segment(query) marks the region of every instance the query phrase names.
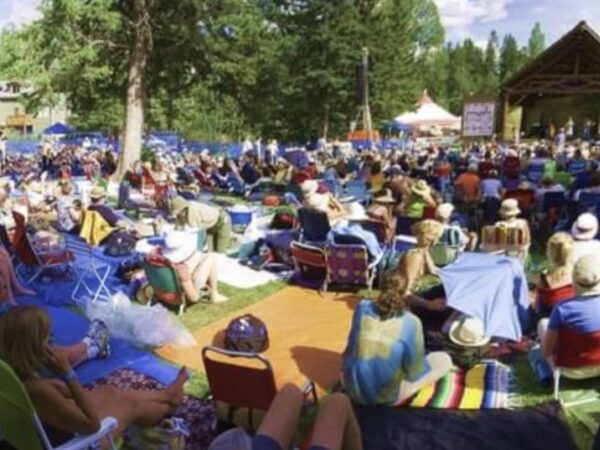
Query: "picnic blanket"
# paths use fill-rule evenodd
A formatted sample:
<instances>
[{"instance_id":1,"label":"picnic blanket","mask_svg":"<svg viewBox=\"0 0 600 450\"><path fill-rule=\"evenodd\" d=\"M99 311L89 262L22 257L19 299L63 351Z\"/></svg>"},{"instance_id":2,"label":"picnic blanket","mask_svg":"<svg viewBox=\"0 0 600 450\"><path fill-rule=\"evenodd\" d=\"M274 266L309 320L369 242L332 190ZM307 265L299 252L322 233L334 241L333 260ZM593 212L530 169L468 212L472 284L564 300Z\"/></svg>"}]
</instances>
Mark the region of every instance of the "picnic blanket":
<instances>
[{"instance_id":1,"label":"picnic blanket","mask_svg":"<svg viewBox=\"0 0 600 450\"><path fill-rule=\"evenodd\" d=\"M470 410L475 409L502 409L509 408L509 394L512 377L509 367L493 362L487 362L476 365L468 370L456 368L436 383L425 388L404 403L402 407Z\"/></svg>"},{"instance_id":2,"label":"picnic blanket","mask_svg":"<svg viewBox=\"0 0 600 450\"><path fill-rule=\"evenodd\" d=\"M225 284L232 286L239 289L250 289L278 280L286 279L288 274L284 275L272 273L265 270L255 270L240 264L238 260L223 254L218 254L218 281Z\"/></svg>"}]
</instances>

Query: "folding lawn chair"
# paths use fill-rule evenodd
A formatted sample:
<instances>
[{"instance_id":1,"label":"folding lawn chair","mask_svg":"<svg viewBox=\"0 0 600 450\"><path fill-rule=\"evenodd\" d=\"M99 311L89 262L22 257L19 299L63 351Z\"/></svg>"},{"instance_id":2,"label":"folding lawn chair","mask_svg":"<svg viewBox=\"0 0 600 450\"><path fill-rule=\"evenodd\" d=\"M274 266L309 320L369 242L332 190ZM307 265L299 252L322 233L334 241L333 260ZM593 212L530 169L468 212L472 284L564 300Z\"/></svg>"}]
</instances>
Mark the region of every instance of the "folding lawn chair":
<instances>
[{"instance_id":1,"label":"folding lawn chair","mask_svg":"<svg viewBox=\"0 0 600 450\"><path fill-rule=\"evenodd\" d=\"M169 305L179 307L178 314L181 315L185 311L186 303L185 295L176 271L165 258L159 258L147 257L144 261L142 266L146 275L149 285L152 289L151 295L147 295L149 299L148 304L150 306L154 300Z\"/></svg>"},{"instance_id":2,"label":"folding lawn chair","mask_svg":"<svg viewBox=\"0 0 600 450\"><path fill-rule=\"evenodd\" d=\"M231 423L236 409L241 408L249 408L248 424L251 429L256 429L252 415L253 410L267 411L277 391L273 369L269 360L264 356L258 353L250 353L229 351L215 346L207 346L202 349L202 358L210 389L212 399L215 403L222 402L230 406L226 419L220 420ZM317 404L317 395L315 384L309 379L302 388L305 398L312 397L312 403Z\"/></svg>"},{"instance_id":3,"label":"folding lawn chair","mask_svg":"<svg viewBox=\"0 0 600 450\"><path fill-rule=\"evenodd\" d=\"M329 269L326 250L322 248L295 241L292 241L290 245L291 254L295 268L294 280L300 284L306 284L319 286L319 290L326 291L329 279Z\"/></svg>"},{"instance_id":4,"label":"folding lawn chair","mask_svg":"<svg viewBox=\"0 0 600 450\"><path fill-rule=\"evenodd\" d=\"M71 299L76 303L85 303L88 299L92 302L99 300L107 301L112 297L112 293L106 284L111 271L110 264L101 260L95 255L92 247L83 240L76 237L66 235L66 241L67 249L73 258L70 264L70 268L74 274L77 280L76 285L71 294Z\"/></svg>"},{"instance_id":5,"label":"folding lawn chair","mask_svg":"<svg viewBox=\"0 0 600 450\"><path fill-rule=\"evenodd\" d=\"M369 253L365 244L330 244L327 249L327 259L329 278L330 283L349 285L359 285L366 286L370 292L377 275L377 268L381 260L383 253L376 260L370 261Z\"/></svg>"},{"instance_id":6,"label":"folding lawn chair","mask_svg":"<svg viewBox=\"0 0 600 450\"><path fill-rule=\"evenodd\" d=\"M302 234L301 241L319 245L324 245L328 238L328 235L331 230L331 228L327 214L323 212L303 207L298 210L298 218L300 223Z\"/></svg>"},{"instance_id":7,"label":"folding lawn chair","mask_svg":"<svg viewBox=\"0 0 600 450\"><path fill-rule=\"evenodd\" d=\"M17 449L28 450L85 450L96 446L103 440L107 441L111 450L117 450L111 434L117 429L118 423L116 419L109 417L102 419L100 428L96 433L83 436L77 436L57 447L53 447L35 410L28 394L22 382L8 364L0 359L0 426L4 440L13 447Z\"/></svg>"}]
</instances>

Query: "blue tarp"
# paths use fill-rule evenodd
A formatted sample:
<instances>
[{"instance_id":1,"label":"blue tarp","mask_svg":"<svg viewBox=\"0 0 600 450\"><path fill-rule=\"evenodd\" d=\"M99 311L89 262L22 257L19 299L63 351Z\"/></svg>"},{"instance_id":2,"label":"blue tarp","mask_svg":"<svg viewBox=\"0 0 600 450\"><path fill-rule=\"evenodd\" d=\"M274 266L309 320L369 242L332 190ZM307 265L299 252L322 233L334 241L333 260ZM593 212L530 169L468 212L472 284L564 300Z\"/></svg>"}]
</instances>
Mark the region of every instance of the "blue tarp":
<instances>
[{"instance_id":1,"label":"blue tarp","mask_svg":"<svg viewBox=\"0 0 600 450\"><path fill-rule=\"evenodd\" d=\"M72 132L73 128L69 126L59 122L56 123L50 126L43 131L43 134L67 134Z\"/></svg>"},{"instance_id":2,"label":"blue tarp","mask_svg":"<svg viewBox=\"0 0 600 450\"><path fill-rule=\"evenodd\" d=\"M456 262L441 269L440 273L449 306L468 315L478 318L484 323L487 336L503 338L519 341L528 324L528 310L530 305L528 293L528 286L522 263L518 259L479 253L463 253Z\"/></svg>"}]
</instances>

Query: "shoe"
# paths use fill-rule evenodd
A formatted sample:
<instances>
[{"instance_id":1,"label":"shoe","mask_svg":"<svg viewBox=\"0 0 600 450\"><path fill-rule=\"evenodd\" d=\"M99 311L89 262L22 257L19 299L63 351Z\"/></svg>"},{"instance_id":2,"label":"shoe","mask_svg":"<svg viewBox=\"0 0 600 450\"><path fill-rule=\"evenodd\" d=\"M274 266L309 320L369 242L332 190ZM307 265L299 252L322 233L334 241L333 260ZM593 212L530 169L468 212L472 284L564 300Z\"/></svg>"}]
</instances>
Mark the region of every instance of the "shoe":
<instances>
[{"instance_id":1,"label":"shoe","mask_svg":"<svg viewBox=\"0 0 600 450\"><path fill-rule=\"evenodd\" d=\"M94 346L98 348L97 358L104 359L108 358L111 354L110 337L110 333L108 328L103 322L98 320L94 320L91 325L86 336L92 340Z\"/></svg>"},{"instance_id":2,"label":"shoe","mask_svg":"<svg viewBox=\"0 0 600 450\"><path fill-rule=\"evenodd\" d=\"M88 337L93 340L95 340L99 333L103 332L103 331L108 329L107 325L102 321L97 319L96 319L91 322L85 337Z\"/></svg>"}]
</instances>

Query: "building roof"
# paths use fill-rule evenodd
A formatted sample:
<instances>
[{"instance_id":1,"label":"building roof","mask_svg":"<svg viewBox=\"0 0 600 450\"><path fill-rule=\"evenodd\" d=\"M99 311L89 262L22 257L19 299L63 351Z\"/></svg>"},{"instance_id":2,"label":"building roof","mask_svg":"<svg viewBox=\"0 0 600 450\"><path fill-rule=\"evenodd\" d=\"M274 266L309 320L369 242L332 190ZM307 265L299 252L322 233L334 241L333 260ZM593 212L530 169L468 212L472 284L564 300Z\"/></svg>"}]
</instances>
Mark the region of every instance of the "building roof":
<instances>
[{"instance_id":1,"label":"building roof","mask_svg":"<svg viewBox=\"0 0 600 450\"><path fill-rule=\"evenodd\" d=\"M505 82L502 86L502 91L510 96L519 97L517 104L530 95L546 94L551 95L600 94L600 37L586 22L582 21L566 34L543 52L525 67Z\"/></svg>"}]
</instances>

